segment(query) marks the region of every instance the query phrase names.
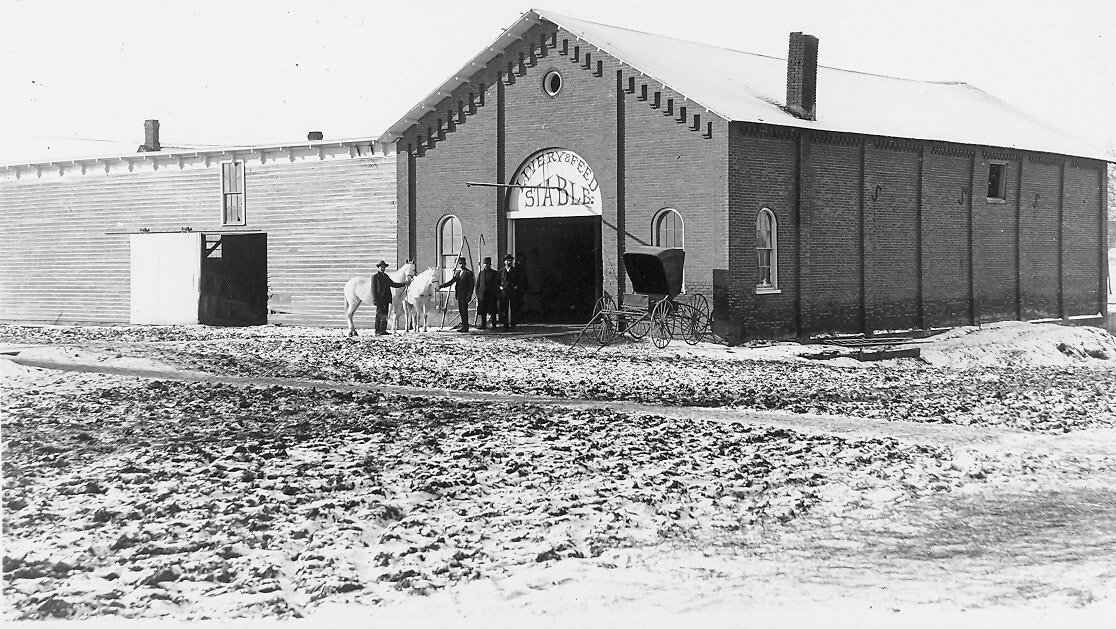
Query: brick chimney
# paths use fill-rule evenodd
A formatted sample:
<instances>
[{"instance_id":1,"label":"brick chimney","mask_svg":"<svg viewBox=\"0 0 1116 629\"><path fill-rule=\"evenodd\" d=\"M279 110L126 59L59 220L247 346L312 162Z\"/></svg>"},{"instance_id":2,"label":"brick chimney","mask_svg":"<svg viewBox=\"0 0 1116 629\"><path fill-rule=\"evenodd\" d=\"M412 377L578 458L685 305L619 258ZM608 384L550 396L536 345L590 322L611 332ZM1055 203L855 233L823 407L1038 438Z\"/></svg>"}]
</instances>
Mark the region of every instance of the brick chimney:
<instances>
[{"instance_id":1,"label":"brick chimney","mask_svg":"<svg viewBox=\"0 0 1116 629\"><path fill-rule=\"evenodd\" d=\"M140 145L137 152L147 152L160 151L161 147L159 137L159 121L153 119L145 120L144 126L145 132L145 139L144 144Z\"/></svg>"},{"instance_id":2,"label":"brick chimney","mask_svg":"<svg viewBox=\"0 0 1116 629\"><path fill-rule=\"evenodd\" d=\"M815 37L801 32L790 33L787 67L786 110L797 117L808 120L816 120L816 90L818 47L819 40Z\"/></svg>"}]
</instances>

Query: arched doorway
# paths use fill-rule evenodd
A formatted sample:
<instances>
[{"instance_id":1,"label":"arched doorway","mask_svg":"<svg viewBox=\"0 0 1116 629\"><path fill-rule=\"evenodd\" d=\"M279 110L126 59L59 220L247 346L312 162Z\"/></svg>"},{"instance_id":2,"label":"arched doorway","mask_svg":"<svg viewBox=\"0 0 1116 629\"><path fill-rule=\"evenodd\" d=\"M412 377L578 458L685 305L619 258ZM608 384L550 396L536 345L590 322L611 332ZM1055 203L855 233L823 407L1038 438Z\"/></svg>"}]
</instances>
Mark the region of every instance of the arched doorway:
<instances>
[{"instance_id":1,"label":"arched doorway","mask_svg":"<svg viewBox=\"0 0 1116 629\"><path fill-rule=\"evenodd\" d=\"M587 161L574 152L557 147L537 152L522 163L511 180L513 186L508 191L509 250L525 263L529 291L524 303L524 321L575 323L587 321L601 289L602 273L601 238L601 193L594 173Z\"/></svg>"}]
</instances>

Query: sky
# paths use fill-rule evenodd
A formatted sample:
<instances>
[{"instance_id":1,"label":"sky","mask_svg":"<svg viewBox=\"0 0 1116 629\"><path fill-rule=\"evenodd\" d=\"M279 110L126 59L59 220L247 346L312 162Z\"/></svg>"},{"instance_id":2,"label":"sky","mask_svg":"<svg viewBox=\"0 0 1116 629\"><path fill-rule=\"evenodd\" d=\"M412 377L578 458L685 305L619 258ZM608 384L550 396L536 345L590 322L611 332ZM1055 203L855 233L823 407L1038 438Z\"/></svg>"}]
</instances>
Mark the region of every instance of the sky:
<instances>
[{"instance_id":1,"label":"sky","mask_svg":"<svg viewBox=\"0 0 1116 629\"><path fill-rule=\"evenodd\" d=\"M1098 146L1116 153L1116 4L1108 0L777 0L563 0L546 5L543 0L416 0L216 1L0 0L0 165L132 153L143 140L143 120L159 119L163 146L198 148L298 142L317 129L328 139L375 138L488 45L524 12L535 7L571 17L756 53L785 58L789 31L802 31L818 36L820 65L912 79L967 82Z\"/></svg>"}]
</instances>

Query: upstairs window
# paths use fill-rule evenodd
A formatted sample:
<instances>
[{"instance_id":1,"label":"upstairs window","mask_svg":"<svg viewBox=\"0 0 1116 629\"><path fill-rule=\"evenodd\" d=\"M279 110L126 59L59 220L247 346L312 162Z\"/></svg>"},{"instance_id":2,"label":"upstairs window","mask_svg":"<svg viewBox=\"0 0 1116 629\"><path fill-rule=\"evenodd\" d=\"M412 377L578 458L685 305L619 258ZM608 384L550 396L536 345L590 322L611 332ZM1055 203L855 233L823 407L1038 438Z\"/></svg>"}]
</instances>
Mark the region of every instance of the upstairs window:
<instances>
[{"instance_id":1,"label":"upstairs window","mask_svg":"<svg viewBox=\"0 0 1116 629\"><path fill-rule=\"evenodd\" d=\"M774 214L769 208L762 208L757 216L756 229L756 245L758 268L758 280L756 288L757 293L778 292L778 263L777 222Z\"/></svg>"},{"instance_id":2,"label":"upstairs window","mask_svg":"<svg viewBox=\"0 0 1116 629\"><path fill-rule=\"evenodd\" d=\"M989 163L988 185L987 198L990 201L1006 201L1006 163L1000 162Z\"/></svg>"},{"instance_id":3,"label":"upstairs window","mask_svg":"<svg viewBox=\"0 0 1116 629\"><path fill-rule=\"evenodd\" d=\"M245 225L245 204L244 163L237 161L222 163L223 225Z\"/></svg>"}]
</instances>

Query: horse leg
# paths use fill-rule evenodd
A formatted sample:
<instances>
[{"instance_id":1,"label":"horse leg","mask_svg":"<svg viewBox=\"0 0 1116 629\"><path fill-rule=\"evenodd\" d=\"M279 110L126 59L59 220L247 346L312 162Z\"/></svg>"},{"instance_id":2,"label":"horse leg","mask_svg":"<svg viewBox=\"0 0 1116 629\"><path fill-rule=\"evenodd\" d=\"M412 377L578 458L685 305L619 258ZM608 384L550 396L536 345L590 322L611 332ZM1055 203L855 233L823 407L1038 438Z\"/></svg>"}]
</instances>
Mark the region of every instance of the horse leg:
<instances>
[{"instance_id":1,"label":"horse leg","mask_svg":"<svg viewBox=\"0 0 1116 629\"><path fill-rule=\"evenodd\" d=\"M356 310L360 303L359 299L350 300L346 299L346 311L345 311L347 322L347 336L351 337L357 335L357 333L353 318Z\"/></svg>"}]
</instances>

